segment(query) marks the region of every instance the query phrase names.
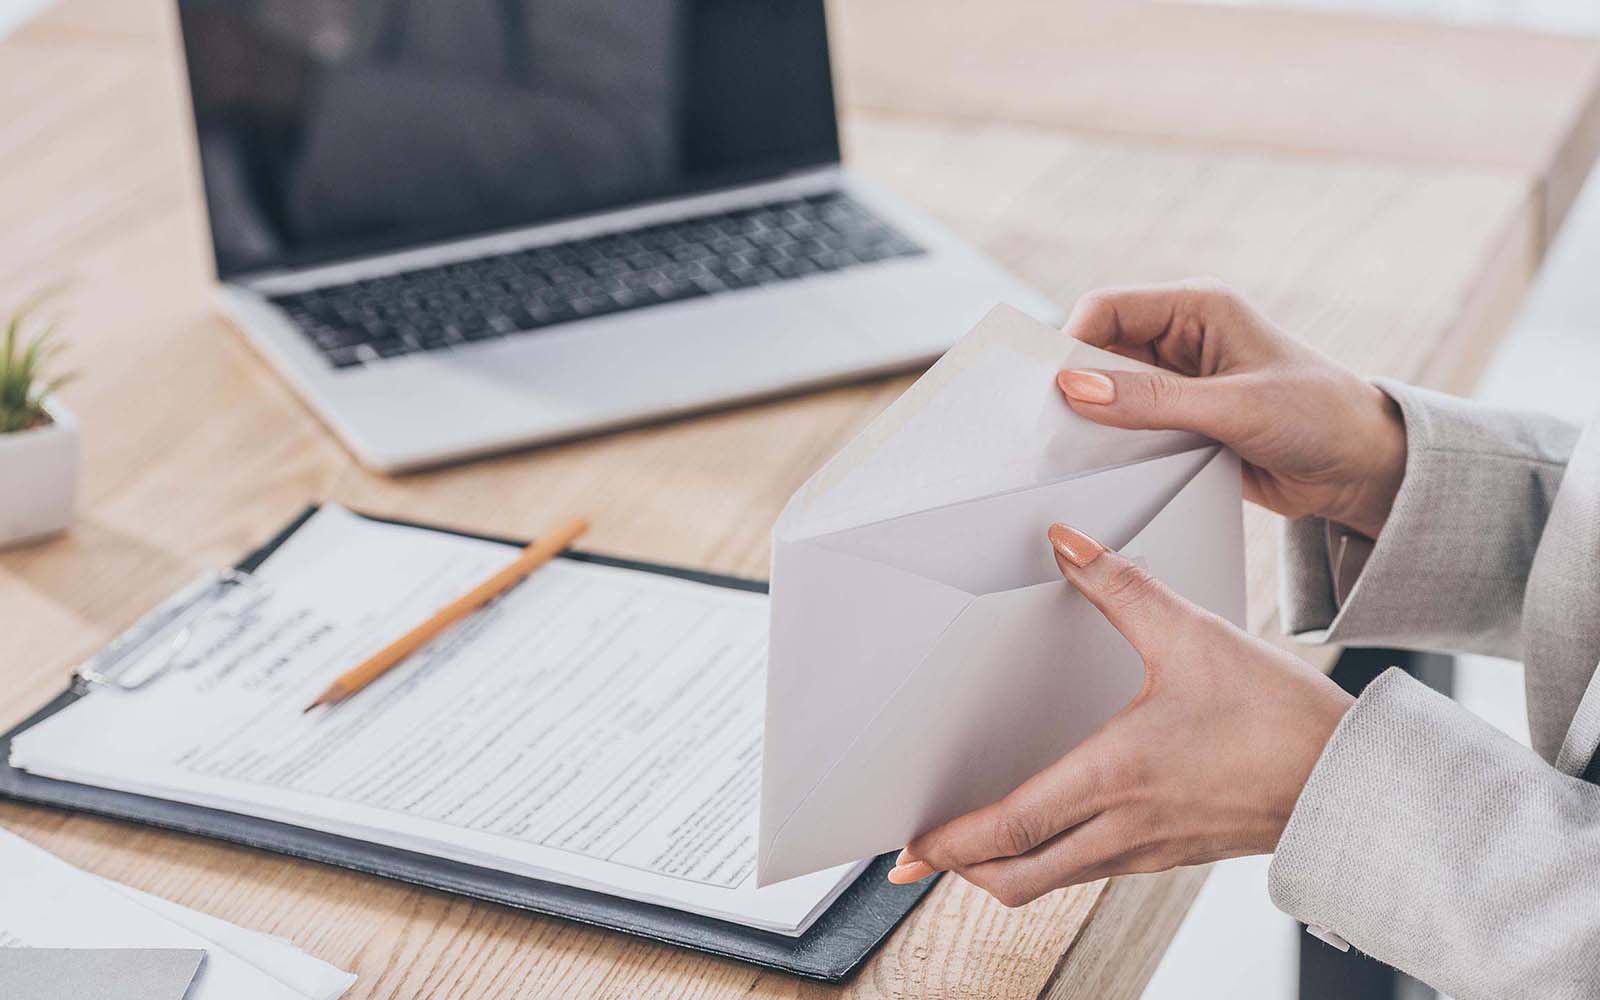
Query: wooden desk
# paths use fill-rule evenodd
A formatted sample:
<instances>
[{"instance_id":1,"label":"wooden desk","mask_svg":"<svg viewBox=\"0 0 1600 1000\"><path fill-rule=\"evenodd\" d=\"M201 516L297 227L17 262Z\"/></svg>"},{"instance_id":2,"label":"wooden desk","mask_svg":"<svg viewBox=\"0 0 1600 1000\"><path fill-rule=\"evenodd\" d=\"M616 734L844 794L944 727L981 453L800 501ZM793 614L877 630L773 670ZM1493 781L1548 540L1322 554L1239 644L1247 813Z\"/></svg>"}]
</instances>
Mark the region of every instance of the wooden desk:
<instances>
[{"instance_id":1,"label":"wooden desk","mask_svg":"<svg viewBox=\"0 0 1600 1000\"><path fill-rule=\"evenodd\" d=\"M1064 304L1094 285L1213 272L1232 282L1298 335L1358 369L1465 389L1510 318L1600 141L1600 50L1591 42L1419 24L1220 8L1049 0L848 0L833 7L850 161L934 213ZM73 280L68 330L83 377L64 394L85 425L86 470L78 523L67 537L0 556L0 725L11 725L64 684L72 665L197 571L227 562L312 499L524 536L577 509L596 523L585 545L604 551L758 576L766 571L768 527L786 497L820 461L905 387L902 377L397 480L361 471L206 303L208 258L167 7L161 0L64 0L0 48L0 303L64 276ZM361 976L357 998L591 996L1118 997L1137 996L1204 878L1203 868L1077 887L1013 911L948 878L849 985L836 990L603 932L224 845L39 809L0 805L0 824L89 869L298 943ZM1270 519L1250 515L1252 626L1271 632L1275 583Z\"/></svg>"}]
</instances>

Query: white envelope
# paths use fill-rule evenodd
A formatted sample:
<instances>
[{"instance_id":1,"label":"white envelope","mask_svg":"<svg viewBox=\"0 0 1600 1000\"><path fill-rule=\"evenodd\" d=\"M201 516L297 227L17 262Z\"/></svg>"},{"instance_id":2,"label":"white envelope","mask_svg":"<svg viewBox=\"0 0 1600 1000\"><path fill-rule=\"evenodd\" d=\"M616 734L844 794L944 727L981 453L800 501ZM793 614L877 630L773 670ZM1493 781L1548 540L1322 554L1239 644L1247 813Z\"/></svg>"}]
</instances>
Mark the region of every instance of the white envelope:
<instances>
[{"instance_id":1,"label":"white envelope","mask_svg":"<svg viewBox=\"0 0 1600 1000\"><path fill-rule=\"evenodd\" d=\"M1143 365L1082 344L1005 306L999 306L793 496L774 527L770 642L757 878L761 886L900 847L921 832L999 798L1087 737L1129 701L1143 685L1142 662L1123 638L1061 577L1044 534L1051 522L1064 521L1139 560L1180 594L1239 625L1245 612L1240 470L1234 454L1193 434L1103 428L1073 413L1058 393L1053 376L1065 366L1129 370Z\"/></svg>"}]
</instances>

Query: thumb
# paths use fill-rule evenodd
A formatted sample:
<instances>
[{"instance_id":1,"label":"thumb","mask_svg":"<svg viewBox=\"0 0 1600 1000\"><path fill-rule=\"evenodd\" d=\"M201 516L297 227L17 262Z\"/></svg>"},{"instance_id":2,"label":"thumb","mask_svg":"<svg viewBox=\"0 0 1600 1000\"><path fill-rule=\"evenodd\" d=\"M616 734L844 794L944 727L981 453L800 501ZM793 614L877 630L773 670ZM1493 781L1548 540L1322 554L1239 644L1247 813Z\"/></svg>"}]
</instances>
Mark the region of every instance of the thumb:
<instances>
[{"instance_id":1,"label":"thumb","mask_svg":"<svg viewBox=\"0 0 1600 1000\"><path fill-rule=\"evenodd\" d=\"M1242 384L1227 376L1188 377L1166 372L1135 372L1071 369L1058 373L1057 385L1075 412L1098 423L1133 429L1173 429L1195 432L1227 443L1234 434L1242 414L1250 412Z\"/></svg>"},{"instance_id":2,"label":"thumb","mask_svg":"<svg viewBox=\"0 0 1600 1000\"><path fill-rule=\"evenodd\" d=\"M1058 523L1049 527L1048 536L1063 576L1081 592L1131 644L1146 659L1156 650L1169 632L1176 618L1189 610L1187 603L1136 563L1107 548L1090 536L1074 528Z\"/></svg>"}]
</instances>

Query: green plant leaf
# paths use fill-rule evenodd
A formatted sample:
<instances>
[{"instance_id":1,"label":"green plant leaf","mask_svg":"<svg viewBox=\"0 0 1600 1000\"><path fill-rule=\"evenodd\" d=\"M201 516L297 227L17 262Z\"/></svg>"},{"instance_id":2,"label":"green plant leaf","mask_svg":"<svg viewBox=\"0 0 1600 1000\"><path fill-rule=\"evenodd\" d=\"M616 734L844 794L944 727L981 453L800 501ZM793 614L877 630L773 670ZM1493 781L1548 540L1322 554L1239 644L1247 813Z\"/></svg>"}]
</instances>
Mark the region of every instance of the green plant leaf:
<instances>
[{"instance_id":1,"label":"green plant leaf","mask_svg":"<svg viewBox=\"0 0 1600 1000\"><path fill-rule=\"evenodd\" d=\"M55 294L60 286L48 286L24 302L6 321L3 338L0 342L0 433L11 433L29 428L45 420L42 401L73 377L73 373L51 374L49 369L64 347L58 338L58 322L48 320L36 334L27 336L28 318L36 308Z\"/></svg>"},{"instance_id":2,"label":"green plant leaf","mask_svg":"<svg viewBox=\"0 0 1600 1000\"><path fill-rule=\"evenodd\" d=\"M13 367L15 355L15 347L20 325L20 315L15 315L9 320L6 326L3 351L0 351L0 372L7 372Z\"/></svg>"}]
</instances>

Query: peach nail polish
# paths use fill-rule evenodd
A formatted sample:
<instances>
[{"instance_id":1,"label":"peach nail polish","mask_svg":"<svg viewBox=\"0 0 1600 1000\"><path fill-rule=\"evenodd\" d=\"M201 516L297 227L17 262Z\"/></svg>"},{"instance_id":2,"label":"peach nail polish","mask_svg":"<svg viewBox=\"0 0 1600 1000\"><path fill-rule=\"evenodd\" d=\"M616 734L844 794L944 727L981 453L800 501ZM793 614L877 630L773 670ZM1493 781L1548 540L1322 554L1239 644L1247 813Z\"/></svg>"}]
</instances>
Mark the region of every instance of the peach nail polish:
<instances>
[{"instance_id":1,"label":"peach nail polish","mask_svg":"<svg viewBox=\"0 0 1600 1000\"><path fill-rule=\"evenodd\" d=\"M1058 386L1063 393L1072 400L1096 404L1110 404L1116 399L1115 383L1103 373L1084 370L1067 370L1059 373L1057 378Z\"/></svg>"},{"instance_id":2,"label":"peach nail polish","mask_svg":"<svg viewBox=\"0 0 1600 1000\"><path fill-rule=\"evenodd\" d=\"M915 860L916 860L908 848L904 848L898 855L895 862L895 866L903 866Z\"/></svg>"},{"instance_id":3,"label":"peach nail polish","mask_svg":"<svg viewBox=\"0 0 1600 1000\"><path fill-rule=\"evenodd\" d=\"M1079 568L1089 565L1105 551L1105 547L1088 535L1076 529L1057 522L1048 529L1048 537L1054 549L1064 558Z\"/></svg>"},{"instance_id":4,"label":"peach nail polish","mask_svg":"<svg viewBox=\"0 0 1600 1000\"><path fill-rule=\"evenodd\" d=\"M888 881L894 884L910 884L926 878L934 873L934 869L924 861L916 861L909 864L899 865L888 872L886 877Z\"/></svg>"}]
</instances>

